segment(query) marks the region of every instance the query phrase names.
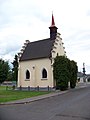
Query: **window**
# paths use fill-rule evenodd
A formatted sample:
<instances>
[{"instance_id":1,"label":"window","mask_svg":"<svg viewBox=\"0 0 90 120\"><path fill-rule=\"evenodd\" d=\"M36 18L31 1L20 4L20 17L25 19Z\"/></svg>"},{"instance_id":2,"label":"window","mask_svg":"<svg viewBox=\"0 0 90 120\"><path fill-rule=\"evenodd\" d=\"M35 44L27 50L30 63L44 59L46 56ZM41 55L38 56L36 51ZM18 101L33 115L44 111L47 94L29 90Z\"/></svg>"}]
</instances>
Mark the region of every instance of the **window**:
<instances>
[{"instance_id":1,"label":"window","mask_svg":"<svg viewBox=\"0 0 90 120\"><path fill-rule=\"evenodd\" d=\"M26 79L30 79L30 74L29 70L26 70Z\"/></svg>"},{"instance_id":2,"label":"window","mask_svg":"<svg viewBox=\"0 0 90 120\"><path fill-rule=\"evenodd\" d=\"M58 56L59 56L58 52L57 55Z\"/></svg>"},{"instance_id":3,"label":"window","mask_svg":"<svg viewBox=\"0 0 90 120\"><path fill-rule=\"evenodd\" d=\"M42 78L47 78L47 72L45 68L42 70Z\"/></svg>"}]
</instances>

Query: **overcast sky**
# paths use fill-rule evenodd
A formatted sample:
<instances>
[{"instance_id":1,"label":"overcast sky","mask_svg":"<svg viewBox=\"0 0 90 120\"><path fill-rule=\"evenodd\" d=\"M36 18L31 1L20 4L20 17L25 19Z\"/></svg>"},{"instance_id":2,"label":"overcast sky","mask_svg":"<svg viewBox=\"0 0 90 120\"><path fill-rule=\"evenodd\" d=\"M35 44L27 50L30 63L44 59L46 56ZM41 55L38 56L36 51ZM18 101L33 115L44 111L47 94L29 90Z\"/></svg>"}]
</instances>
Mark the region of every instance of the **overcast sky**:
<instances>
[{"instance_id":1,"label":"overcast sky","mask_svg":"<svg viewBox=\"0 0 90 120\"><path fill-rule=\"evenodd\" d=\"M67 57L71 59L76 61L78 65L78 70L82 72L83 62L85 63L86 71L86 73L90 73L90 0L0 0L0 58L2 58L6 60L13 61L15 54L17 54L20 50L25 41L25 40L29 39L30 41L34 41L46 38L50 37L49 36L49 28L47 28L51 25L51 21L52 11L53 11L56 26L58 27L58 32L61 33L61 36L63 40L66 53Z\"/></svg>"}]
</instances>

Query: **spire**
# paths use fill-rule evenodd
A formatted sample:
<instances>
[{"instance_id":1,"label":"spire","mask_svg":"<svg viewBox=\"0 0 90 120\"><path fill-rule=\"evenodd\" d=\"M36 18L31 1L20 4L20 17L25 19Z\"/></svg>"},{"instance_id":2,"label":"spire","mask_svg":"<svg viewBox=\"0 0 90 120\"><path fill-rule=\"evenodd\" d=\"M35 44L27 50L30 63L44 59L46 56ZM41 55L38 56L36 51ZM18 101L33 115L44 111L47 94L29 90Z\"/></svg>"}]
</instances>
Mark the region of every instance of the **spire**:
<instances>
[{"instance_id":1,"label":"spire","mask_svg":"<svg viewBox=\"0 0 90 120\"><path fill-rule=\"evenodd\" d=\"M51 27L55 26L54 17L52 12L52 20Z\"/></svg>"},{"instance_id":2,"label":"spire","mask_svg":"<svg viewBox=\"0 0 90 120\"><path fill-rule=\"evenodd\" d=\"M55 39L57 34L57 29L58 29L55 25L55 23L53 14L52 12L52 17L51 26L49 27L50 31L50 37L51 39Z\"/></svg>"}]
</instances>

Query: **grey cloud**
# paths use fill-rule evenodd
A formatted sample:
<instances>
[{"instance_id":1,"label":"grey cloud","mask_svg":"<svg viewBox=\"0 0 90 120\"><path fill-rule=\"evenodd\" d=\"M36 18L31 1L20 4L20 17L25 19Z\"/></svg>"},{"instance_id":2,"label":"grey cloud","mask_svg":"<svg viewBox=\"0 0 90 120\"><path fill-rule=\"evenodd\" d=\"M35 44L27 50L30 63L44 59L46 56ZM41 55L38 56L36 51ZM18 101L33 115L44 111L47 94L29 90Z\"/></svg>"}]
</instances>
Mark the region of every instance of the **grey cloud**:
<instances>
[{"instance_id":1,"label":"grey cloud","mask_svg":"<svg viewBox=\"0 0 90 120\"><path fill-rule=\"evenodd\" d=\"M12 45L8 44L7 43L6 47L4 47L0 46L0 55L3 55L10 54L10 53L18 51L20 48L21 47L17 44L18 45L14 45L10 44Z\"/></svg>"},{"instance_id":2,"label":"grey cloud","mask_svg":"<svg viewBox=\"0 0 90 120\"><path fill-rule=\"evenodd\" d=\"M49 14L47 13L46 15L42 13L44 12L39 8L36 8L34 11L34 16L39 19L43 22L47 22L50 21ZM51 17L51 16L50 15L50 17Z\"/></svg>"},{"instance_id":3,"label":"grey cloud","mask_svg":"<svg viewBox=\"0 0 90 120\"><path fill-rule=\"evenodd\" d=\"M4 15L0 15L0 29L3 28L4 28L11 22L10 17L7 17L9 16L2 14Z\"/></svg>"},{"instance_id":4,"label":"grey cloud","mask_svg":"<svg viewBox=\"0 0 90 120\"><path fill-rule=\"evenodd\" d=\"M50 4L48 1L42 2L41 0L39 1L40 3L38 5L38 1L24 0L0 0L0 34L2 34L0 37L0 55L4 56L9 55L14 56L21 47L22 40L25 39L30 38L28 37L33 38L32 36L36 36L36 40L38 36L37 34L40 33L33 27L37 27L34 25L39 23L33 23L35 22L44 23L44 27L46 23L50 22L51 17L49 13L52 10L51 7L55 7L55 13L56 11L58 21L58 25L62 24L66 26L63 29L63 35L62 37L65 44L66 52L70 54L71 57L75 57L74 56L79 58L80 52L83 56L83 52L85 53L88 51L89 54L90 38L90 29L88 23L88 19L90 15L90 9L87 11L85 11L85 13L87 12L87 15L85 19L86 21L83 20L82 17L78 16L80 15L82 16L82 12L81 11L85 9L83 8L75 10L75 12L78 11L79 13L74 14L74 17L71 16L71 13L72 15L75 8L72 8L72 12L70 9L70 14L68 13L69 7L65 6L66 8L65 10L63 6L64 5L66 4L62 3L64 4L60 7L56 7L55 6L53 3L52 6L49 6ZM83 22L81 23L80 24L80 19L82 19ZM61 34L62 34L61 26L60 25ZM41 29L40 34L42 34L43 33ZM23 29L27 30L26 31L22 30ZM35 33L32 31L33 29L35 32ZM28 35L29 33L30 30L30 35ZM66 14L66 10L67 8L67 12ZM57 6L59 4L55 5ZM47 3L48 2L48 6L47 4ZM21 26L21 29L19 29L20 28ZM86 28L87 30L84 29ZM84 23L84 27L83 25ZM46 27L45 29L47 29ZM26 35L24 35L25 33ZM64 38L65 36L65 40ZM63 17L64 16L66 17Z\"/></svg>"},{"instance_id":5,"label":"grey cloud","mask_svg":"<svg viewBox=\"0 0 90 120\"><path fill-rule=\"evenodd\" d=\"M2 2L0 1L2 4L0 4L0 28L4 27L11 22L11 14L10 16L11 13L8 8L8 4L6 7L6 3L9 2L5 0Z\"/></svg>"},{"instance_id":6,"label":"grey cloud","mask_svg":"<svg viewBox=\"0 0 90 120\"><path fill-rule=\"evenodd\" d=\"M38 17L43 21L47 20L44 18L46 17L42 17L40 11L42 10L38 10L40 9L34 4L33 5L30 1L30 4L27 2L22 1L22 5L20 1L16 1L15 4L8 0L3 2L2 3L1 5L0 3L0 28L3 28L7 26L8 25L13 24L17 24L17 22L24 22L24 23L31 20L33 16ZM30 14L30 18L29 16ZM20 21L19 19L20 17Z\"/></svg>"},{"instance_id":7,"label":"grey cloud","mask_svg":"<svg viewBox=\"0 0 90 120\"><path fill-rule=\"evenodd\" d=\"M83 56L83 52L85 54L87 54L87 51L89 54L90 48L90 30L80 30L82 31L77 31L72 35L67 38L66 38L65 42L66 44L66 48L67 54L69 54L71 56L78 56L78 57L82 54Z\"/></svg>"},{"instance_id":8,"label":"grey cloud","mask_svg":"<svg viewBox=\"0 0 90 120\"><path fill-rule=\"evenodd\" d=\"M86 41L90 42L90 30L80 30L76 31L73 35L72 33L69 37L66 38L66 42L74 44L77 44L82 42L86 42Z\"/></svg>"}]
</instances>

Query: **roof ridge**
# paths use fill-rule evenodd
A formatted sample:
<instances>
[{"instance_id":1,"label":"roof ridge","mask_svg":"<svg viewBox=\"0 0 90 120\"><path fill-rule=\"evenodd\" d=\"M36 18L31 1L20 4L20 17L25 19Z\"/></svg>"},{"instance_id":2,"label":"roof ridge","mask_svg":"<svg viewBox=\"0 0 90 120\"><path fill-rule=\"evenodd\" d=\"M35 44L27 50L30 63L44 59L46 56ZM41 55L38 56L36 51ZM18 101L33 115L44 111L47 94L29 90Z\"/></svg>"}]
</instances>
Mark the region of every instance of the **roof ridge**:
<instances>
[{"instance_id":1,"label":"roof ridge","mask_svg":"<svg viewBox=\"0 0 90 120\"><path fill-rule=\"evenodd\" d=\"M47 39L42 39L30 42L31 43L33 43L43 41L51 39L49 38L45 38Z\"/></svg>"}]
</instances>

